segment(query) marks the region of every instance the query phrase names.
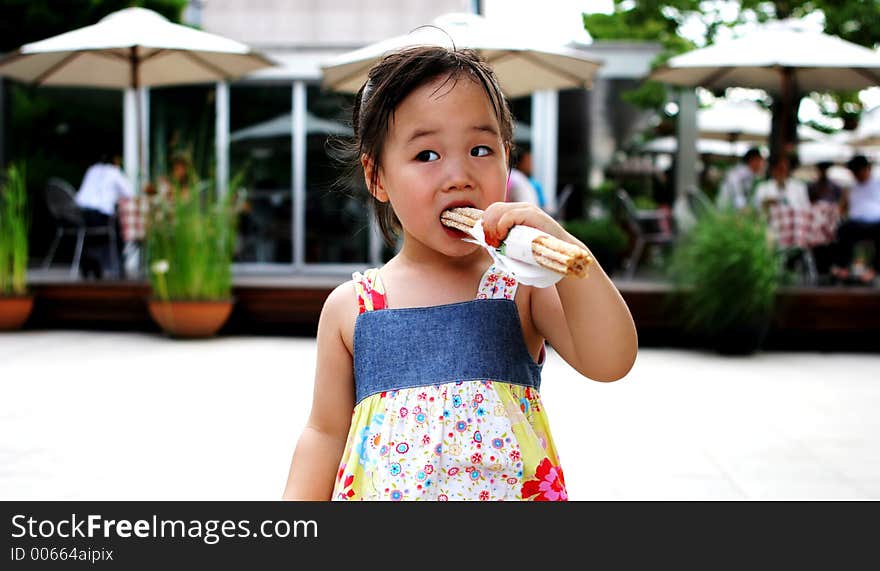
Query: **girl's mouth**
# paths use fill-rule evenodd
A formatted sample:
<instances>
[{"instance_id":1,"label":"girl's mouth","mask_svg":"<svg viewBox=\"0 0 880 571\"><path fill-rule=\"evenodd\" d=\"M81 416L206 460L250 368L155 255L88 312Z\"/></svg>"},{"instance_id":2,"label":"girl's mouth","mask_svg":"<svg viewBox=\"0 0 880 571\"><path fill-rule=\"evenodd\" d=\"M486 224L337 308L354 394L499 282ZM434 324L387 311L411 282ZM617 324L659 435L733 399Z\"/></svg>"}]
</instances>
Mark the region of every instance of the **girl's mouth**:
<instances>
[{"instance_id":1,"label":"girl's mouth","mask_svg":"<svg viewBox=\"0 0 880 571\"><path fill-rule=\"evenodd\" d=\"M470 235L460 230L453 228L451 228L441 224L446 233L451 237L458 239L470 238Z\"/></svg>"}]
</instances>

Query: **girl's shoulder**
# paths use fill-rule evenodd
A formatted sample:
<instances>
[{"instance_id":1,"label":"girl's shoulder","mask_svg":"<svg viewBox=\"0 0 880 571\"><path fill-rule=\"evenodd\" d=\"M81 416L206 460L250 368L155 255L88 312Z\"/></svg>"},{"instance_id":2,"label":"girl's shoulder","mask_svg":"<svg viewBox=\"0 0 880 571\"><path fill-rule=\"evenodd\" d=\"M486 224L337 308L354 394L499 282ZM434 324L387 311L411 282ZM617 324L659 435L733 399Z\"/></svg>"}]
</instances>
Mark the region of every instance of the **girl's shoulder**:
<instances>
[{"instance_id":1,"label":"girl's shoulder","mask_svg":"<svg viewBox=\"0 0 880 571\"><path fill-rule=\"evenodd\" d=\"M319 329L328 329L336 331L340 336L351 354L353 351L353 337L354 327L358 314L358 298L355 279L350 279L336 286L328 295L323 304L318 325Z\"/></svg>"}]
</instances>

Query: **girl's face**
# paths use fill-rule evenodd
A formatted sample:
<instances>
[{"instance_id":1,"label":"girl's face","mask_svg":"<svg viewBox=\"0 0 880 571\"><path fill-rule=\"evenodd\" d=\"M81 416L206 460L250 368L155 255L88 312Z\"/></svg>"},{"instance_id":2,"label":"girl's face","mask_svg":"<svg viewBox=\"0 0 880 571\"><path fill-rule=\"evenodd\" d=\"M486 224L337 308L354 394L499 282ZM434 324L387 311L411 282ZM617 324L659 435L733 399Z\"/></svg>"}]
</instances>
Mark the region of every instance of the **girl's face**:
<instances>
[{"instance_id":1,"label":"girl's face","mask_svg":"<svg viewBox=\"0 0 880 571\"><path fill-rule=\"evenodd\" d=\"M462 241L463 233L447 228L440 223L441 213L449 207L470 206L485 209L492 203L504 200L507 176L507 149L501 138L501 131L490 100L481 86L466 76L461 76L455 81L444 76L428 83L413 91L395 110L384 146L378 186L372 190L379 201L390 201L403 229L404 248L422 245L448 256L461 256L475 251L479 247Z\"/></svg>"}]
</instances>

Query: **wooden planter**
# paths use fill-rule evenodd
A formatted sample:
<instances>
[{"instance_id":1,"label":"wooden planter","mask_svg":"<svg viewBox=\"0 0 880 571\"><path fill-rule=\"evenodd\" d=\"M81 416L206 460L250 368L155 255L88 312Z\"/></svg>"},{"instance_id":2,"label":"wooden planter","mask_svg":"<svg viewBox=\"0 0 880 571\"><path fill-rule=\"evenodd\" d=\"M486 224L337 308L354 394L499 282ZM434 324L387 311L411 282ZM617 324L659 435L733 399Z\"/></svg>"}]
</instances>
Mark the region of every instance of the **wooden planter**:
<instances>
[{"instance_id":1,"label":"wooden planter","mask_svg":"<svg viewBox=\"0 0 880 571\"><path fill-rule=\"evenodd\" d=\"M150 299L148 303L149 312L154 320L169 336L177 338L206 338L214 336L225 323L230 315L234 304L234 300L210 301L165 301Z\"/></svg>"},{"instance_id":2,"label":"wooden planter","mask_svg":"<svg viewBox=\"0 0 880 571\"><path fill-rule=\"evenodd\" d=\"M18 296L14 297L0 297L0 331L10 331L20 329L24 324L30 315L32 310L34 301L33 296Z\"/></svg>"}]
</instances>

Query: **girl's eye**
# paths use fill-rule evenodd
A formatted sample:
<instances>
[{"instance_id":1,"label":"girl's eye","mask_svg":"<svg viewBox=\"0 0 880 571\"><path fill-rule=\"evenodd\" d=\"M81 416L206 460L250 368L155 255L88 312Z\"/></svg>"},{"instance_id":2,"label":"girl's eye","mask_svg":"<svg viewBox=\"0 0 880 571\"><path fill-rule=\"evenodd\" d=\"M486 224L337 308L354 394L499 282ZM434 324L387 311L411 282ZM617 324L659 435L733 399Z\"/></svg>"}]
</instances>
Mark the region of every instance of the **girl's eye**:
<instances>
[{"instance_id":1,"label":"girl's eye","mask_svg":"<svg viewBox=\"0 0 880 571\"><path fill-rule=\"evenodd\" d=\"M434 161L439 159L439 154L433 151L426 150L421 152L416 156L416 160L423 162L429 162Z\"/></svg>"},{"instance_id":2,"label":"girl's eye","mask_svg":"<svg viewBox=\"0 0 880 571\"><path fill-rule=\"evenodd\" d=\"M476 147L472 148L470 154L475 157L481 157L491 155L492 151L490 147L483 145L481 145Z\"/></svg>"}]
</instances>

